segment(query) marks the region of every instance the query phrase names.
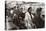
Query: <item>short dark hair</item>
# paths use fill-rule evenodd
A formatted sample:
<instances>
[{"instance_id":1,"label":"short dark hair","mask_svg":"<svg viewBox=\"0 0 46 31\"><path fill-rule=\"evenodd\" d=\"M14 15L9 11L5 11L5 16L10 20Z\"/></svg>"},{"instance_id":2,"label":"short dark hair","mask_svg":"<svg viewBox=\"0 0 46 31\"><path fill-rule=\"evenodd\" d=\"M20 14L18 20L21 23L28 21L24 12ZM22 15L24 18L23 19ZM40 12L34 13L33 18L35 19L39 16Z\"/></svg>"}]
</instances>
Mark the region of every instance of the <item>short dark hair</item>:
<instances>
[{"instance_id":1,"label":"short dark hair","mask_svg":"<svg viewBox=\"0 0 46 31\"><path fill-rule=\"evenodd\" d=\"M42 10L42 8L37 8L37 11L35 12L41 12Z\"/></svg>"},{"instance_id":2,"label":"short dark hair","mask_svg":"<svg viewBox=\"0 0 46 31\"><path fill-rule=\"evenodd\" d=\"M36 12L37 12L38 15L42 14L40 13L42 10L42 8L37 8Z\"/></svg>"}]
</instances>

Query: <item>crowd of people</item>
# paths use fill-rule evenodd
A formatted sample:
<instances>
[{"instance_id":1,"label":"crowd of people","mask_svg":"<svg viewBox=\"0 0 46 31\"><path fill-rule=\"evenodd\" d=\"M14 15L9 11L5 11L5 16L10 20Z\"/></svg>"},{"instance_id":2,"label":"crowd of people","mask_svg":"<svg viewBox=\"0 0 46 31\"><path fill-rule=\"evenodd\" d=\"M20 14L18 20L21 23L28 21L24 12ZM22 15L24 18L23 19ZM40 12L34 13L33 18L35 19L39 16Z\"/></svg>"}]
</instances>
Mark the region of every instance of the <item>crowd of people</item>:
<instances>
[{"instance_id":1,"label":"crowd of people","mask_svg":"<svg viewBox=\"0 0 46 31\"><path fill-rule=\"evenodd\" d=\"M6 25L8 25L6 24L7 23L7 21L9 22L12 22L15 25L15 27L11 28L11 30L13 29L13 30L16 30L16 29L30 29L33 28L34 29L34 28L44 28L45 24L44 25L45 21L44 20L45 20L45 15L41 15L42 9L41 7L36 9L36 13L32 13L32 7L29 7L26 12L23 12L24 11L23 8L16 7L16 6L12 8L9 9L6 8L7 6L5 8L5 17L6 17L6 21L5 22ZM44 18L43 20L42 18ZM42 16L42 18L41 17ZM8 20L7 20L8 19ZM7 26L6 27L7 27Z\"/></svg>"}]
</instances>

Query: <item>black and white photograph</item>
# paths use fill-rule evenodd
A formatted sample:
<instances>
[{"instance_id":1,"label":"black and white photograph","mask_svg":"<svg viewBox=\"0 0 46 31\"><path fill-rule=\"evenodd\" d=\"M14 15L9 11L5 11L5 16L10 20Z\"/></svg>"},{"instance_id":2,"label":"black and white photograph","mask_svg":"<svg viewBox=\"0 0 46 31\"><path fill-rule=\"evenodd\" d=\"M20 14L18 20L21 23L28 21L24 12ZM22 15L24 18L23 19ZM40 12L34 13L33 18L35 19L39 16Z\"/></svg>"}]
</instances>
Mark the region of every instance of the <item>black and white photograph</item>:
<instances>
[{"instance_id":1,"label":"black and white photograph","mask_svg":"<svg viewBox=\"0 0 46 31\"><path fill-rule=\"evenodd\" d=\"M41 2L32 2L20 1L12 1L8 2L10 1L5 1L5 30L22 30L27 29L25 30L30 29L40 29L45 28L45 3Z\"/></svg>"}]
</instances>

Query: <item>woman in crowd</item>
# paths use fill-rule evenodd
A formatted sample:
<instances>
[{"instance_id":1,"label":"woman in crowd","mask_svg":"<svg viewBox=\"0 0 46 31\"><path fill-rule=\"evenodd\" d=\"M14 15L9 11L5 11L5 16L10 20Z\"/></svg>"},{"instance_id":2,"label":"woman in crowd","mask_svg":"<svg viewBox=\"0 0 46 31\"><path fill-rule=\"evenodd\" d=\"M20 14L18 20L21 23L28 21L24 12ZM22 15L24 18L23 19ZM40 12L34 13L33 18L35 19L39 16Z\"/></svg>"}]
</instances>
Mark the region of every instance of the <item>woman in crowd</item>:
<instances>
[{"instance_id":1,"label":"woman in crowd","mask_svg":"<svg viewBox=\"0 0 46 31\"><path fill-rule=\"evenodd\" d=\"M32 17L31 10L32 12L32 7L29 7L28 10L25 15L25 25L28 29L32 28L32 23L33 25L32 21Z\"/></svg>"}]
</instances>

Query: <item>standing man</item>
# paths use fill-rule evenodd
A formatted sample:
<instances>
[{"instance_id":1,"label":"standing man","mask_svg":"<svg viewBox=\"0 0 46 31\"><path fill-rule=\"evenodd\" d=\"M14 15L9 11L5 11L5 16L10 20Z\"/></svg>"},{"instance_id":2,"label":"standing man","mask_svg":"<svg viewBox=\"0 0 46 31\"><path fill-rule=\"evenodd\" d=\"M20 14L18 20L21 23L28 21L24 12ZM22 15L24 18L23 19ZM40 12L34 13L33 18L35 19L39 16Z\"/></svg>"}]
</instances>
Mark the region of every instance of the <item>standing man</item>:
<instances>
[{"instance_id":1,"label":"standing man","mask_svg":"<svg viewBox=\"0 0 46 31\"><path fill-rule=\"evenodd\" d=\"M36 13L37 11L37 13L34 18L35 19L32 19L33 22L36 26L36 28L43 28L44 27L44 23L45 23L41 17L40 15L41 15L42 8L37 8ZM42 17L45 17L43 14Z\"/></svg>"}]
</instances>

